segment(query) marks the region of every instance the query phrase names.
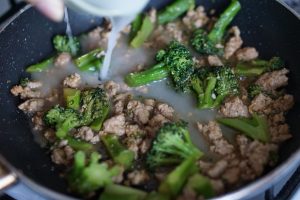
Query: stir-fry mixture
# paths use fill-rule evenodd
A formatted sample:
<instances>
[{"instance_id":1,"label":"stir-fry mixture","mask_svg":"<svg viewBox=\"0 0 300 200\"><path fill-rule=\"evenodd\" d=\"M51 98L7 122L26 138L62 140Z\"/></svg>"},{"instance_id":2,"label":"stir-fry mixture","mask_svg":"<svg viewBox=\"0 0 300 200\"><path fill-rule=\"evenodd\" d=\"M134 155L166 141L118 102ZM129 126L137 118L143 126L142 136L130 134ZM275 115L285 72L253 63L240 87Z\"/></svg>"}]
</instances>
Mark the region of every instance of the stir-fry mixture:
<instances>
[{"instance_id":1,"label":"stir-fry mixture","mask_svg":"<svg viewBox=\"0 0 300 200\"><path fill-rule=\"evenodd\" d=\"M25 101L17 107L31 117L35 134L41 135L51 153L51 158L54 163L65 166L64 176L69 183L71 191L85 198L96 197L101 200L112 199L203 199L219 195L245 185L263 174L266 168L275 165L278 159L278 150L281 143L292 137L284 116L293 106L293 96L286 93L285 87L288 83L288 71L282 58L260 59L258 51L253 47L244 46L240 31L237 26L228 27L242 7L237 0L233 0L218 18L209 16L202 6L195 6L194 0L177 0L158 12L154 9L138 16L134 22L122 32L121 38L125 38L129 49L137 48L157 52L148 68L142 62L123 78L124 82L109 80L93 86L84 77L89 74L97 73L102 65L110 29L109 23L90 32L77 37L54 36L53 43L58 55L28 67L26 71L35 77L42 73L46 76L45 80L36 80L24 79L10 90L12 94ZM179 115L169 102L160 100L160 92L150 98L147 94L147 88L161 80L181 96L190 96L194 98L192 105L197 113L205 109L216 110L217 114L214 120L206 122L200 121L191 125L198 128L198 132L205 140L207 151L197 146L191 138L188 123L194 123ZM47 88L44 81L60 73L67 74L54 88ZM235 131L231 138L226 137L225 130Z\"/></svg>"}]
</instances>

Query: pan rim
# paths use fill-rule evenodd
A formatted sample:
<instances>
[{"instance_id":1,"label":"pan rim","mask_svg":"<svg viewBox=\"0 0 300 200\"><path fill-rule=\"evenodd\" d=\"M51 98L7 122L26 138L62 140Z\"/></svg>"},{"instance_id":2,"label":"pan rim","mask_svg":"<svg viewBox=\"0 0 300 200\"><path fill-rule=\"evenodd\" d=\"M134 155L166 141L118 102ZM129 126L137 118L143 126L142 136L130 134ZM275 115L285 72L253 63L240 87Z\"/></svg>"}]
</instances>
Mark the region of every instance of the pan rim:
<instances>
[{"instance_id":1,"label":"pan rim","mask_svg":"<svg viewBox=\"0 0 300 200\"><path fill-rule=\"evenodd\" d=\"M287 176L292 169L296 166L300 165L300 146L295 152L291 154L289 158L283 163L282 163L266 174L249 184L239 189L211 199L214 200L224 200L241 199L245 197L251 198L265 190L268 189L271 182L277 183L283 177ZM55 191L42 185L35 182L35 181L28 177L19 170L14 167L15 166L10 165L9 167L13 173L16 173L18 177L22 182L33 190L42 195L55 199L62 199L71 200L78 199L68 195ZM30 5L26 5L19 11L10 18L3 23L0 27L0 34L19 17L28 10L33 7ZM286 9L300 21L300 15L294 10L289 7L286 3L279 0L276 0L276 2Z\"/></svg>"}]
</instances>

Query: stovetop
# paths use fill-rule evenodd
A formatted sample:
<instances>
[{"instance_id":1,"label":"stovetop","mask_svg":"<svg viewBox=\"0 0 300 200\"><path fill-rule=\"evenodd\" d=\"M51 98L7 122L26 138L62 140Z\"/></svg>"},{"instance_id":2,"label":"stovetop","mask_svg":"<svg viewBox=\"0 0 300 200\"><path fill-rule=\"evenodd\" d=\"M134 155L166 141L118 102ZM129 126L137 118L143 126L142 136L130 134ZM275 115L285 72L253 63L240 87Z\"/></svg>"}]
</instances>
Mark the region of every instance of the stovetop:
<instances>
[{"instance_id":1,"label":"stovetop","mask_svg":"<svg viewBox=\"0 0 300 200\"><path fill-rule=\"evenodd\" d=\"M298 168L293 170L287 177L278 184L273 187L264 193L252 199L262 200L264 199L267 200L276 200L283 199L300 200L300 166ZM0 200L12 200L16 199L29 200L47 200L32 191L21 183L20 183L12 188L6 191L6 194L0 195ZM26 4L21 0L0 0L0 25L17 11ZM281 0L286 3L293 9L300 14L300 0Z\"/></svg>"}]
</instances>

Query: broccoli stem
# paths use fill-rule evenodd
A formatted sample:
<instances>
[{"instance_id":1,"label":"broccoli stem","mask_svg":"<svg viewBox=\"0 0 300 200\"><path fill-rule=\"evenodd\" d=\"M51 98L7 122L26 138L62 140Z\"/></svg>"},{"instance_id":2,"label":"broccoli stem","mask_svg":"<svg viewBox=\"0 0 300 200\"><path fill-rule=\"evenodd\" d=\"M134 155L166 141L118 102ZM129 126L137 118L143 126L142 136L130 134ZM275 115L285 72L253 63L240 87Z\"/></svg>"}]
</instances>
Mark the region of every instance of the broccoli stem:
<instances>
[{"instance_id":1,"label":"broccoli stem","mask_svg":"<svg viewBox=\"0 0 300 200\"><path fill-rule=\"evenodd\" d=\"M191 156L186 159L179 165L169 174L167 176L160 185L158 189L160 193L167 195L171 197L176 197L176 196L182 189L189 176L197 171L197 168L196 161L198 158L194 156Z\"/></svg>"},{"instance_id":2,"label":"broccoli stem","mask_svg":"<svg viewBox=\"0 0 300 200\"><path fill-rule=\"evenodd\" d=\"M240 75L243 76L256 76L261 74L264 73L265 69L266 68L261 65L256 65L256 66L249 63L238 63L235 70L235 73Z\"/></svg>"},{"instance_id":3,"label":"broccoli stem","mask_svg":"<svg viewBox=\"0 0 300 200\"><path fill-rule=\"evenodd\" d=\"M125 81L128 86L132 87L136 87L148 84L152 82L161 80L168 77L169 73L169 70L161 64L159 63L151 68L141 72L137 72L128 74L125 78Z\"/></svg>"},{"instance_id":4,"label":"broccoli stem","mask_svg":"<svg viewBox=\"0 0 300 200\"><path fill-rule=\"evenodd\" d=\"M266 121L265 117L257 115L258 114L253 114L252 118L223 118L217 119L218 122L225 125L240 131L251 138L254 139L264 142L268 142L270 139L267 121Z\"/></svg>"},{"instance_id":5,"label":"broccoli stem","mask_svg":"<svg viewBox=\"0 0 300 200\"><path fill-rule=\"evenodd\" d=\"M69 88L64 88L63 90L63 94L67 107L67 108L71 108L77 110L78 110L80 106L80 95L81 91L77 89Z\"/></svg>"},{"instance_id":6,"label":"broccoli stem","mask_svg":"<svg viewBox=\"0 0 300 200\"><path fill-rule=\"evenodd\" d=\"M91 123L90 128L95 131L100 131L100 130L102 127L103 123L106 118L106 117L109 113L109 107L105 108L103 108L103 115L100 117L96 119Z\"/></svg>"},{"instance_id":7,"label":"broccoli stem","mask_svg":"<svg viewBox=\"0 0 300 200\"><path fill-rule=\"evenodd\" d=\"M168 5L165 9L159 12L158 17L158 23L161 24L165 24L174 20L178 17L184 13L189 9L193 8L195 5L195 0L177 0L172 3L173 4Z\"/></svg>"},{"instance_id":8,"label":"broccoli stem","mask_svg":"<svg viewBox=\"0 0 300 200\"><path fill-rule=\"evenodd\" d=\"M82 141L76 139L68 136L66 138L67 142L68 140L68 145L74 149L78 151L82 151L87 152L91 151L93 149L93 145L89 143Z\"/></svg>"},{"instance_id":9,"label":"broccoli stem","mask_svg":"<svg viewBox=\"0 0 300 200\"><path fill-rule=\"evenodd\" d=\"M189 188L191 191L195 191L197 195L200 195L205 197L206 198L204 199L213 197L215 194L215 193L211 184L209 180L205 177L198 173L190 177L186 185L185 184L185 188Z\"/></svg>"},{"instance_id":10,"label":"broccoli stem","mask_svg":"<svg viewBox=\"0 0 300 200\"><path fill-rule=\"evenodd\" d=\"M99 199L100 200L121 200L119 199L126 200L142 200L146 198L147 193L143 191L130 187L125 186L121 185L111 184L107 186L106 186L104 190Z\"/></svg>"},{"instance_id":11,"label":"broccoli stem","mask_svg":"<svg viewBox=\"0 0 300 200\"><path fill-rule=\"evenodd\" d=\"M119 142L118 137L110 134L108 134L102 137L101 138L101 139L110 155L111 155L112 159L117 163L124 166L127 169L131 167L133 163L134 157L135 156L133 151L127 149Z\"/></svg>"},{"instance_id":12,"label":"broccoli stem","mask_svg":"<svg viewBox=\"0 0 300 200\"><path fill-rule=\"evenodd\" d=\"M129 36L130 41L136 36L142 25L143 21L143 16L142 14L138 14L134 20L131 24L131 26Z\"/></svg>"},{"instance_id":13,"label":"broccoli stem","mask_svg":"<svg viewBox=\"0 0 300 200\"><path fill-rule=\"evenodd\" d=\"M135 48L138 48L148 39L152 32L154 28L154 24L151 22L150 17L146 15L143 20L140 28L137 32L136 34L131 41L130 45Z\"/></svg>"},{"instance_id":14,"label":"broccoli stem","mask_svg":"<svg viewBox=\"0 0 300 200\"><path fill-rule=\"evenodd\" d=\"M212 97L214 88L215 88L217 80L215 77L212 77L208 79L207 86L205 90L203 100L198 103L201 104L197 106L201 109L210 108L214 107L213 106L214 102Z\"/></svg>"},{"instance_id":15,"label":"broccoli stem","mask_svg":"<svg viewBox=\"0 0 300 200\"><path fill-rule=\"evenodd\" d=\"M54 57L52 57L50 58L42 61L42 62L29 66L26 70L26 72L32 73L36 72L40 72L44 71L50 67L52 64L53 66L54 61Z\"/></svg>"},{"instance_id":16,"label":"broccoli stem","mask_svg":"<svg viewBox=\"0 0 300 200\"><path fill-rule=\"evenodd\" d=\"M105 55L101 55L101 54L103 50L99 48L96 49L87 53L75 59L75 64L78 68L79 70L84 71L96 72L97 71L101 68L104 56Z\"/></svg>"},{"instance_id":17,"label":"broccoli stem","mask_svg":"<svg viewBox=\"0 0 300 200\"><path fill-rule=\"evenodd\" d=\"M226 29L231 22L234 18L241 8L241 6L238 0L233 0L223 13L220 16L217 22L215 23L213 28L208 35L209 40L213 42L213 43L217 43L221 41L225 32Z\"/></svg>"}]
</instances>

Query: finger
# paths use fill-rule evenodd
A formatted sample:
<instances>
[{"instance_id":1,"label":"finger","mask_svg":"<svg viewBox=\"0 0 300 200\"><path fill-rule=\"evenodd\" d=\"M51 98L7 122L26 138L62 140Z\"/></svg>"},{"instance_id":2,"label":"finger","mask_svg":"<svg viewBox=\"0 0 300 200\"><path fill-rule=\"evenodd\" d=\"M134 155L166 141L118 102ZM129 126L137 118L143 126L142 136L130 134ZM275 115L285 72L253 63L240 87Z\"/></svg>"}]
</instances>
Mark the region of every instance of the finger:
<instances>
[{"instance_id":1,"label":"finger","mask_svg":"<svg viewBox=\"0 0 300 200\"><path fill-rule=\"evenodd\" d=\"M45 15L51 19L55 21L60 21L63 19L64 13L64 9L63 1L61 0L26 0L33 5L40 11Z\"/></svg>"}]
</instances>

